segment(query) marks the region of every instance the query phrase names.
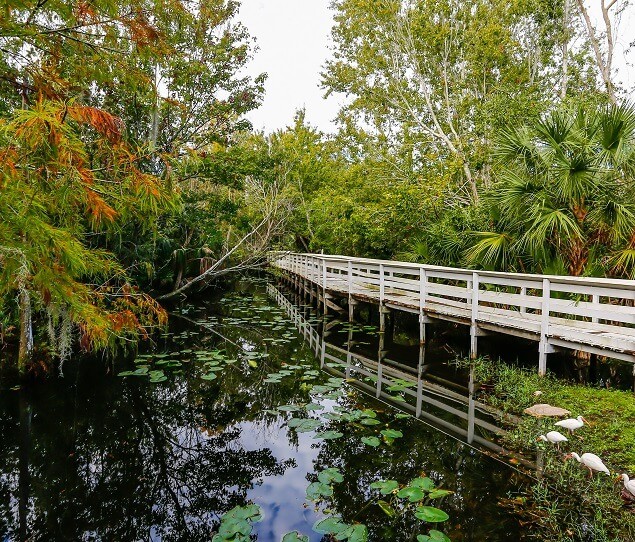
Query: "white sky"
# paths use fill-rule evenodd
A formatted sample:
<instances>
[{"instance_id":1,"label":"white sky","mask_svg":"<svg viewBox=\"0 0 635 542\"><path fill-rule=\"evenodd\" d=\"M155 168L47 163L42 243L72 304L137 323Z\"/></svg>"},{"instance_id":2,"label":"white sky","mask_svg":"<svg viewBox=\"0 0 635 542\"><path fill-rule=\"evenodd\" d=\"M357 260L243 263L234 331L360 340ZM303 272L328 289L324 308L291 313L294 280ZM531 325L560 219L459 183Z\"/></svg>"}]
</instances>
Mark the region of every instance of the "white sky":
<instances>
[{"instance_id":1,"label":"white sky","mask_svg":"<svg viewBox=\"0 0 635 542\"><path fill-rule=\"evenodd\" d=\"M256 40L259 48L248 68L250 74L268 73L265 98L262 107L247 116L257 130L263 129L268 132L291 125L296 110L305 106L307 121L325 131L334 131L334 120L339 108L337 98L323 99L324 92L319 86L322 67L329 54L330 33L333 22L333 13L329 8L330 0L242 0L239 18Z\"/></svg>"},{"instance_id":2,"label":"white sky","mask_svg":"<svg viewBox=\"0 0 635 542\"><path fill-rule=\"evenodd\" d=\"M334 119L339 108L339 96L330 96L328 100L323 99L324 91L319 88L321 70L330 53L330 31L333 24L333 13L329 8L330 0L242 0L239 18L256 40L259 48L248 68L248 73L255 75L267 71L266 93L262 107L247 116L257 130L273 131L290 125L296 110L305 106L308 122L326 132L335 131ZM624 13L618 29L618 43L615 50L614 65L618 71L616 79L632 92L630 98L634 102L635 68L627 63L625 52L627 46L635 40L635 7L632 1ZM586 0L595 23L600 23L599 0ZM618 0L620 5L627 0Z\"/></svg>"}]
</instances>

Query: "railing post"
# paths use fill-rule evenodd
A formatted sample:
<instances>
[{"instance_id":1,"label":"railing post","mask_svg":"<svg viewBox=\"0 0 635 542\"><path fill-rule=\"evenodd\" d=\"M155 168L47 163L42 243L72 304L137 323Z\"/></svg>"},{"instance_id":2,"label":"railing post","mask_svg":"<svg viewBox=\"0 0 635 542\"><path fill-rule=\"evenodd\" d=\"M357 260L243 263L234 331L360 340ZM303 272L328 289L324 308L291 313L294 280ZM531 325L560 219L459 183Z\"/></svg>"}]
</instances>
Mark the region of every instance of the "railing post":
<instances>
[{"instance_id":1,"label":"railing post","mask_svg":"<svg viewBox=\"0 0 635 542\"><path fill-rule=\"evenodd\" d=\"M479 278L477 272L473 272L472 277L471 309L470 343L470 358L474 360L477 356L477 345L478 329L477 325L479 302Z\"/></svg>"},{"instance_id":2,"label":"railing post","mask_svg":"<svg viewBox=\"0 0 635 542\"><path fill-rule=\"evenodd\" d=\"M384 277L384 265L380 263L379 268L379 272L380 294L380 305L382 305L383 307L385 290Z\"/></svg>"},{"instance_id":3,"label":"railing post","mask_svg":"<svg viewBox=\"0 0 635 542\"><path fill-rule=\"evenodd\" d=\"M550 308L550 300L551 296L550 291L550 282L548 278L544 278L543 281L542 291L543 291L541 307L541 323L540 332L539 355L539 375L544 376L546 373L547 359L547 355L549 351L548 335Z\"/></svg>"},{"instance_id":4,"label":"railing post","mask_svg":"<svg viewBox=\"0 0 635 542\"><path fill-rule=\"evenodd\" d=\"M327 270L326 259L323 258L322 263L322 274L323 282L322 286L323 292L323 311L326 316L328 311L327 304Z\"/></svg>"},{"instance_id":5,"label":"railing post","mask_svg":"<svg viewBox=\"0 0 635 542\"><path fill-rule=\"evenodd\" d=\"M526 314L527 309L526 304L526 296L527 290L526 286L522 286L520 294L522 298L521 302L522 304L520 307L520 313L522 314Z\"/></svg>"}]
</instances>

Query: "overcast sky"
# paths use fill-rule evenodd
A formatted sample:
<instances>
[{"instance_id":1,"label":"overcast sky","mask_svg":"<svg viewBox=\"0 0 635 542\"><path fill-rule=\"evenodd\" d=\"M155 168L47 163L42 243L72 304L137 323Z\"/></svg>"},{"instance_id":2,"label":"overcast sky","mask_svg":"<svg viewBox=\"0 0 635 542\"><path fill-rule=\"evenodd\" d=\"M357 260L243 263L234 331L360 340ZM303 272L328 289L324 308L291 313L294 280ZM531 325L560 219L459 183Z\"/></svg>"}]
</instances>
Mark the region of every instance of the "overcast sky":
<instances>
[{"instance_id":1,"label":"overcast sky","mask_svg":"<svg viewBox=\"0 0 635 542\"><path fill-rule=\"evenodd\" d=\"M249 72L254 75L267 71L266 94L262 107L248 115L255 129L264 129L269 132L291 124L295 110L306 107L307 121L325 131L331 131L335 128L332 122L338 111L337 98L323 99L324 92L319 86L322 67L329 54L330 33L333 22L333 13L329 8L330 0L242 0L240 19L257 41L259 49L249 67Z\"/></svg>"},{"instance_id":2,"label":"overcast sky","mask_svg":"<svg viewBox=\"0 0 635 542\"><path fill-rule=\"evenodd\" d=\"M270 132L290 125L296 110L305 106L308 122L327 132L335 130L333 121L339 108L338 96L323 100L324 91L319 87L321 67L329 56L330 32L333 22L333 13L329 8L330 0L243 0L239 17L252 36L256 38L259 49L249 67L249 73L255 75L266 71L269 75L266 85L266 94L262 107L248 115L255 128ZM631 5L622 19L619 29L619 42L616 48L614 63L620 72L617 78L632 90L635 83L635 69L627 65L624 53L626 46L635 40L635 7ZM597 7L592 14L599 23L599 0L587 0L586 5ZM625 0L617 0L621 5Z\"/></svg>"}]
</instances>

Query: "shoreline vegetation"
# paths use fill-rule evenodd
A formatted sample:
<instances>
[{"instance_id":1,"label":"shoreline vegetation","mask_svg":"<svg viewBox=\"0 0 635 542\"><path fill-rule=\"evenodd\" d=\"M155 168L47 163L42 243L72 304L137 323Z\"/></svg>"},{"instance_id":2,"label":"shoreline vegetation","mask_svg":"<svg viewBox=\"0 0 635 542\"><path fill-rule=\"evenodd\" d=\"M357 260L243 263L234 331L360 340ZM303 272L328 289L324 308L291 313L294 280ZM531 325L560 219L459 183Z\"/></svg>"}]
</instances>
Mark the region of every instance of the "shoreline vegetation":
<instances>
[{"instance_id":1,"label":"shoreline vegetation","mask_svg":"<svg viewBox=\"0 0 635 542\"><path fill-rule=\"evenodd\" d=\"M622 497L623 482L616 479L623 473L634 474L635 467L635 400L631 391L614 390L567 382L549 373L541 378L536 372L483 358L474 361L464 360L457 362L458 367L474 366L475 382L488 385L487 391L479 393L478 400L506 414L514 416L518 423L507 425L503 444L511 450L542 455L542 479L531 486L526 496L510 500L502 504L514 509L523 519L534 524L545 540L564 542L591 540L595 542L622 542L635 539L635 501L625 501ZM572 417L582 416L590 422L572 434L564 430L569 441L562 443L560 452L552 443L537 441L538 436L559 428L554 425L561 418L545 417L536 418L522 412L536 403L545 403L569 410ZM609 468L611 475L596 473L590 480L587 471L575 459L565 460L566 454L589 452L598 455ZM574 521L574 510L584 520Z\"/></svg>"}]
</instances>

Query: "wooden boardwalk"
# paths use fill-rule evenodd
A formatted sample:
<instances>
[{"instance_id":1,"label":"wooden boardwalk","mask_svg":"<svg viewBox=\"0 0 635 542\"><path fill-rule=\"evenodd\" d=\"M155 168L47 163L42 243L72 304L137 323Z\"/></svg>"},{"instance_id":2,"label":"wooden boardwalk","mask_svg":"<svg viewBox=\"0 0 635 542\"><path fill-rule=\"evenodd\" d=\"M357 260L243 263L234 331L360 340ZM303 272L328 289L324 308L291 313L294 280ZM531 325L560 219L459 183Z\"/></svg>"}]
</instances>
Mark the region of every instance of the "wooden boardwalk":
<instances>
[{"instance_id":1,"label":"wooden boardwalk","mask_svg":"<svg viewBox=\"0 0 635 542\"><path fill-rule=\"evenodd\" d=\"M425 324L432 319L446 320L470 326L471 356L476 357L478 336L491 332L505 333L537 341L539 349L539 373L545 374L548 354L559 348L571 349L635 363L635 281L629 280L491 272L423 265L413 263L317 254L273 253L268 257L270 265L280 270L300 288L318 299L326 311L340 307L332 301L338 297L347 297L349 304L349 315L358 300L379 305L382 326L385 311L400 310L419 314L421 340L425 342Z\"/></svg>"}]
</instances>

